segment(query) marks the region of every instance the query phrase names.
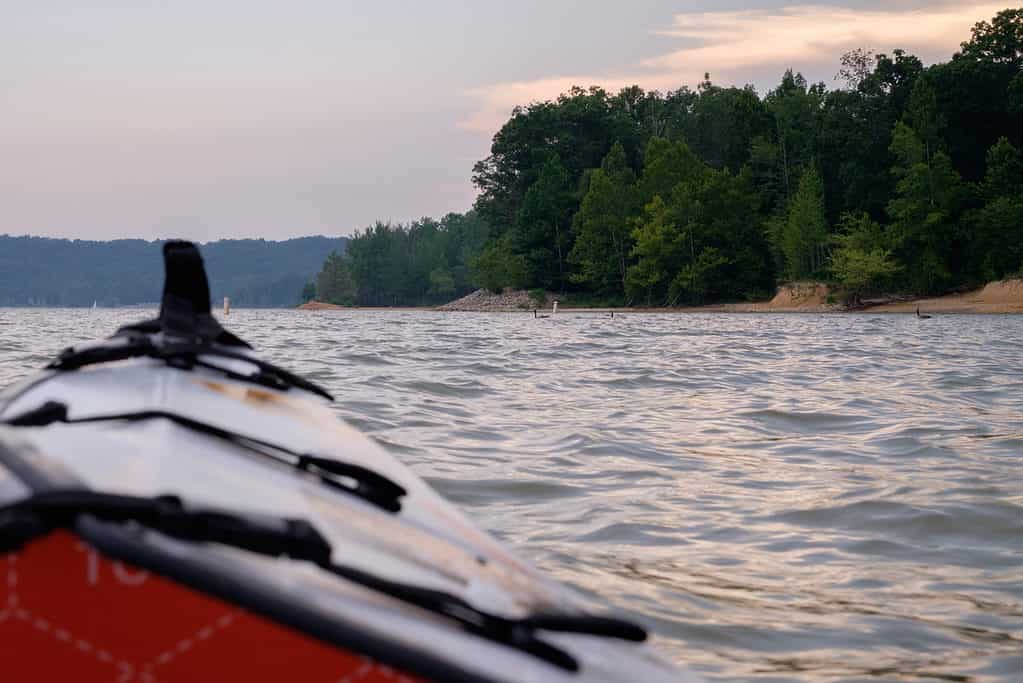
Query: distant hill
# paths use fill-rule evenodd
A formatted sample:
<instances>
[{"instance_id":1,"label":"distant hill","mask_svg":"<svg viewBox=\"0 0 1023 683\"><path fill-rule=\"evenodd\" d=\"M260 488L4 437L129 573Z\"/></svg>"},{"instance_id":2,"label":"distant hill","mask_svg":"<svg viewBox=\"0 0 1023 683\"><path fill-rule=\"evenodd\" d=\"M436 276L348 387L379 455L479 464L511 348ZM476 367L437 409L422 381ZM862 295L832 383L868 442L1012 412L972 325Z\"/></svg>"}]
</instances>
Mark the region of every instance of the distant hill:
<instances>
[{"instance_id":1,"label":"distant hill","mask_svg":"<svg viewBox=\"0 0 1023 683\"><path fill-rule=\"evenodd\" d=\"M102 306L118 306L158 302L161 296L163 277L161 242L129 239L108 242L0 235L0 306L91 306L95 300ZM252 239L215 241L201 246L210 280L211 292L214 303L228 295L235 306L250 307L290 306L300 303L302 286L314 279L330 251L344 253L348 239L313 236L277 242Z\"/></svg>"}]
</instances>

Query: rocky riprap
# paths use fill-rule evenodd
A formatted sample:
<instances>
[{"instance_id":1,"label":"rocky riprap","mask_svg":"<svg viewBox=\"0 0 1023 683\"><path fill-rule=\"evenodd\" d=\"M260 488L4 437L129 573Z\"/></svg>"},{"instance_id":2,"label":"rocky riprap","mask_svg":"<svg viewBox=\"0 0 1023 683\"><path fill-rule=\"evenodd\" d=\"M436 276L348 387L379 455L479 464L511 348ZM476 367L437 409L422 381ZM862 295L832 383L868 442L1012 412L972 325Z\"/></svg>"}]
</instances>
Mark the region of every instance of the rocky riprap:
<instances>
[{"instance_id":1,"label":"rocky riprap","mask_svg":"<svg viewBox=\"0 0 1023 683\"><path fill-rule=\"evenodd\" d=\"M483 289L479 289L461 298L438 307L436 310L443 311L499 312L525 311L540 308L525 290L506 290L500 293L491 292Z\"/></svg>"}]
</instances>

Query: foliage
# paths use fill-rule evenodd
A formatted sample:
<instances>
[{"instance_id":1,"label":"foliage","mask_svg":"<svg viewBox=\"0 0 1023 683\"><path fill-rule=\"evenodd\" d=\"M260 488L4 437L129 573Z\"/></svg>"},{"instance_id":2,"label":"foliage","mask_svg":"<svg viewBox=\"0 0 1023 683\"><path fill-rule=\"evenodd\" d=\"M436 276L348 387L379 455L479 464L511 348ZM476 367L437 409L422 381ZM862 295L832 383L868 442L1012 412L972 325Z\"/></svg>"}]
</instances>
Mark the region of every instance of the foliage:
<instances>
[{"instance_id":1,"label":"foliage","mask_svg":"<svg viewBox=\"0 0 1023 683\"><path fill-rule=\"evenodd\" d=\"M898 179L895 197L889 202L888 211L900 261L907 265L908 282L915 291L934 292L950 285L953 279L953 258L957 253L959 234L956 219L960 211L965 189L947 154L942 151L933 151L911 127L899 122L893 136L892 151L897 161L892 171Z\"/></svg>"},{"instance_id":2,"label":"foliage","mask_svg":"<svg viewBox=\"0 0 1023 683\"><path fill-rule=\"evenodd\" d=\"M531 289L528 293L530 299L536 308L544 307L547 301L547 295L545 290L541 289Z\"/></svg>"},{"instance_id":3,"label":"foliage","mask_svg":"<svg viewBox=\"0 0 1023 683\"><path fill-rule=\"evenodd\" d=\"M824 209L823 182L815 167L811 165L803 174L790 204L786 221L781 229L779 250L784 256L785 272L788 279L795 280L809 278L816 275L824 265L828 231Z\"/></svg>"},{"instance_id":4,"label":"foliage","mask_svg":"<svg viewBox=\"0 0 1023 683\"><path fill-rule=\"evenodd\" d=\"M349 260L333 251L326 260L323 267L316 280L316 297L319 301L333 304L350 306L355 304L357 296L357 289L353 278Z\"/></svg>"},{"instance_id":5,"label":"foliage","mask_svg":"<svg viewBox=\"0 0 1023 683\"><path fill-rule=\"evenodd\" d=\"M563 288L567 280L566 258L571 247L570 225L576 202L572 195L568 173L557 155L551 155L544 164L537 181L530 186L523 199L511 237L514 252L523 256L526 280L546 288Z\"/></svg>"},{"instance_id":6,"label":"foliage","mask_svg":"<svg viewBox=\"0 0 1023 683\"><path fill-rule=\"evenodd\" d=\"M983 204L968 215L967 223L973 238L976 266L981 278L989 280L1013 276L1023 268L1023 156L1018 149L1003 137L987 153L987 173L980 188Z\"/></svg>"},{"instance_id":7,"label":"foliage","mask_svg":"<svg viewBox=\"0 0 1023 683\"><path fill-rule=\"evenodd\" d=\"M722 88L706 77L696 88L660 93L629 86L614 94L600 88L573 88L556 99L518 107L494 137L489 155L474 166L473 179L479 191L470 222L481 227L463 252L439 249L429 247L448 229L426 219L409 226L377 226L355 236L349 253L359 302L376 305L435 302L471 287L550 289L578 300L628 301L670 305L750 298L772 289L776 278L835 277L854 298L883 286L924 293L972 283L983 277L1001 277L1023 267L1023 182L1019 150L1023 143L1023 10L1013 8L973 27L972 36L948 62L928 66L902 49L876 54L860 48L841 57L841 87L830 89L789 69L763 98L751 88Z\"/></svg>"},{"instance_id":8,"label":"foliage","mask_svg":"<svg viewBox=\"0 0 1023 683\"><path fill-rule=\"evenodd\" d=\"M857 303L862 296L887 284L900 269L893 257L891 248L887 245L891 242L881 226L864 214L857 216L848 214L843 217L840 227L841 232L835 237L838 247L833 254L831 269L835 278L845 289L850 300Z\"/></svg>"},{"instance_id":9,"label":"foliage","mask_svg":"<svg viewBox=\"0 0 1023 683\"><path fill-rule=\"evenodd\" d=\"M626 280L626 292L629 297L643 299L647 305L653 304L655 295L662 303L670 276L670 264L678 259L678 254L682 247L683 236L671 218L669 209L660 195L656 195L650 203L645 207L642 219L638 221L632 233L635 244L630 255L635 259L635 263L628 269Z\"/></svg>"},{"instance_id":10,"label":"foliage","mask_svg":"<svg viewBox=\"0 0 1023 683\"><path fill-rule=\"evenodd\" d=\"M644 300L648 304L702 303L709 300L742 298L746 293L769 289L771 274L757 212L759 201L748 172L733 174L726 170L703 167L676 185L666 202L658 193L646 207L642 217L636 223L632 234L635 244L632 254L635 261L627 272L626 291L629 297Z\"/></svg>"},{"instance_id":11,"label":"foliage","mask_svg":"<svg viewBox=\"0 0 1023 683\"><path fill-rule=\"evenodd\" d=\"M475 213L449 214L439 221L425 218L403 226L380 222L356 234L349 240L347 253L343 257L333 254L326 260L317 279L316 290L318 299L344 305L383 306L436 304L466 293L474 287L471 269L487 252L482 248L487 236L487 227Z\"/></svg>"},{"instance_id":12,"label":"foliage","mask_svg":"<svg viewBox=\"0 0 1023 683\"><path fill-rule=\"evenodd\" d=\"M624 292L627 263L632 247L631 232L629 228L630 217L636 213L638 198L635 174L628 165L623 146L617 142L600 165L590 176L589 185L574 220L575 243L570 254L570 262L579 269L571 277L572 282L583 284L590 290L600 294L620 294Z\"/></svg>"},{"instance_id":13,"label":"foliage","mask_svg":"<svg viewBox=\"0 0 1023 683\"><path fill-rule=\"evenodd\" d=\"M484 289L494 292L501 292L505 287L522 288L526 283L526 261L521 255L512 253L509 239L507 235L489 244L471 261L470 270L473 284Z\"/></svg>"}]
</instances>

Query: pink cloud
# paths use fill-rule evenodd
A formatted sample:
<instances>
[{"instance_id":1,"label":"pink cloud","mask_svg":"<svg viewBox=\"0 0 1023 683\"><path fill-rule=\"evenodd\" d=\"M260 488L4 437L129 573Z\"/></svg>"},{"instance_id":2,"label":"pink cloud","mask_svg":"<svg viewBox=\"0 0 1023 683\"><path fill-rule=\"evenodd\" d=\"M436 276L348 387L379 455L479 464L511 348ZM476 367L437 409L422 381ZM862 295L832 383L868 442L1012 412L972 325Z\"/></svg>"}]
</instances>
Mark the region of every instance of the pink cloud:
<instances>
[{"instance_id":1,"label":"pink cloud","mask_svg":"<svg viewBox=\"0 0 1023 683\"><path fill-rule=\"evenodd\" d=\"M821 62L837 63L839 55L850 49L864 47L884 51L899 47L912 51L950 55L968 35L974 23L991 17L1004 8L1004 3L965 2L922 9L854 10L849 8L803 5L767 10L690 13L677 14L671 26L654 34L697 43L607 73L577 74L524 81L499 83L471 90L467 94L478 103L471 115L459 124L463 129L491 133L499 127L515 106L551 99L575 85L584 86L599 85L613 91L635 83L649 90L668 90L698 83L706 71L713 71L715 83L746 83L751 69L770 66L799 68Z\"/></svg>"}]
</instances>

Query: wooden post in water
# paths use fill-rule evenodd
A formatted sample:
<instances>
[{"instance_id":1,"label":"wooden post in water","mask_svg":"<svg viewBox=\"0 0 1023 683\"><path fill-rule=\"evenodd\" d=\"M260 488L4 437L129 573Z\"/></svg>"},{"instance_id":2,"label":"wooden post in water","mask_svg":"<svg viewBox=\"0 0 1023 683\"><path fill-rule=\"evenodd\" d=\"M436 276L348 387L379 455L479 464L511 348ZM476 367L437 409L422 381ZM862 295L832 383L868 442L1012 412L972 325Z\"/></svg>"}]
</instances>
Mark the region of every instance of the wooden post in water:
<instances>
[{"instance_id":1,"label":"wooden post in water","mask_svg":"<svg viewBox=\"0 0 1023 683\"><path fill-rule=\"evenodd\" d=\"M229 315L230 309L230 298L225 296L223 302L223 312L225 316Z\"/></svg>"}]
</instances>

